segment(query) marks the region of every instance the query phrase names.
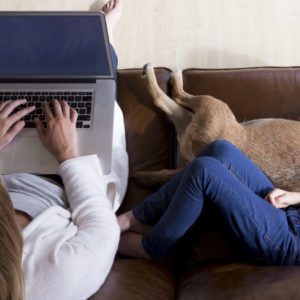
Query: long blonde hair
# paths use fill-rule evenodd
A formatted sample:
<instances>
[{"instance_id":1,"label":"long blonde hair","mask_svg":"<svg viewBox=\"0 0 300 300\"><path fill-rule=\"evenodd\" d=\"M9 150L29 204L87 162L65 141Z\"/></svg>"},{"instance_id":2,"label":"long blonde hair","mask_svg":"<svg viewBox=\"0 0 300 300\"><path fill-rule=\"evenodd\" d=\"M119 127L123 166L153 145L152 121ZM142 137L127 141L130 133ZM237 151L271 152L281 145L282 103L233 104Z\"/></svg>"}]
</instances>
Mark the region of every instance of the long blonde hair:
<instances>
[{"instance_id":1,"label":"long blonde hair","mask_svg":"<svg viewBox=\"0 0 300 300\"><path fill-rule=\"evenodd\" d=\"M24 279L21 267L22 257L23 240L19 229L15 221L15 212L11 201L9 195L4 186L0 175L0 300L25 300L25 294Z\"/></svg>"}]
</instances>

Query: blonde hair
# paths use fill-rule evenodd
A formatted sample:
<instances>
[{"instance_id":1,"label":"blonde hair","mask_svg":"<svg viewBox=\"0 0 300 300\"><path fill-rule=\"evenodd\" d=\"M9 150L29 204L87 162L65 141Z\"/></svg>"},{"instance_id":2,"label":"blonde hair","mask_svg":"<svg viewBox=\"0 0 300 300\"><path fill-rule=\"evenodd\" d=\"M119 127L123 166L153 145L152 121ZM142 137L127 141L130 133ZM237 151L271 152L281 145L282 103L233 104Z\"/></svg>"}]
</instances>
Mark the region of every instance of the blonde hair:
<instances>
[{"instance_id":1,"label":"blonde hair","mask_svg":"<svg viewBox=\"0 0 300 300\"><path fill-rule=\"evenodd\" d=\"M11 201L9 195L4 186L0 175L0 300L25 300L25 290L24 279L21 267L22 256L23 240L19 229L15 221L15 212Z\"/></svg>"}]
</instances>

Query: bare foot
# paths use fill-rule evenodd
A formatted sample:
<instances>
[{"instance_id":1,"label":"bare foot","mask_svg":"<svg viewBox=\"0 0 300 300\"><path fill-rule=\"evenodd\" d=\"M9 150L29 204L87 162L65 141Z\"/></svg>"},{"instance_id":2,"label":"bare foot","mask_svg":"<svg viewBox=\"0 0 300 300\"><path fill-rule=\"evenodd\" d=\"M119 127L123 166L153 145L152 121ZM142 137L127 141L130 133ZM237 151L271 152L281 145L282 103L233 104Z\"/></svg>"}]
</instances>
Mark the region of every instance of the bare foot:
<instances>
[{"instance_id":1,"label":"bare foot","mask_svg":"<svg viewBox=\"0 0 300 300\"><path fill-rule=\"evenodd\" d=\"M119 246L118 249L118 253L131 257L138 258L142 258L151 259L151 257L147 254L142 245L142 239L143 235L138 233L130 232L126 232L121 235Z\"/></svg>"},{"instance_id":2,"label":"bare foot","mask_svg":"<svg viewBox=\"0 0 300 300\"><path fill-rule=\"evenodd\" d=\"M108 31L110 41L112 44L113 38L113 33L115 25L120 18L122 13L122 0L110 0L102 9L106 17L106 20Z\"/></svg>"},{"instance_id":3,"label":"bare foot","mask_svg":"<svg viewBox=\"0 0 300 300\"><path fill-rule=\"evenodd\" d=\"M132 210L129 211L117 217L118 221L121 231L122 232L129 231L133 231L141 234L145 234L149 232L150 231L152 227L141 223L135 218L132 212Z\"/></svg>"}]
</instances>

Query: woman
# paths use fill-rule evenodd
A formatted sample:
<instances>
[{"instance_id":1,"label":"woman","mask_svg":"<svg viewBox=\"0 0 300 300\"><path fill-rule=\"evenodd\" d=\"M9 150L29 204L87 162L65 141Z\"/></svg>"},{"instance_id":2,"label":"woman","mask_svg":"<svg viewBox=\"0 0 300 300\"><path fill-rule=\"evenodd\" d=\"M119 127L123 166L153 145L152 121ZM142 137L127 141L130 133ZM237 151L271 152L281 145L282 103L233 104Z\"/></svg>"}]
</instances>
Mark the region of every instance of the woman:
<instances>
[{"instance_id":1,"label":"woman","mask_svg":"<svg viewBox=\"0 0 300 300\"><path fill-rule=\"evenodd\" d=\"M49 178L27 174L3 175L4 186L0 184L0 299L25 300L82 299L87 299L99 289L109 272L118 246L120 231L115 214L122 201L126 188L128 172L128 159L126 151L123 117L119 105L115 105L112 153L112 172L104 177L97 155L79 156L76 140L76 128L77 112L65 102L53 100L54 114L46 103L44 107L46 116L47 128L37 119L35 120L40 138L46 147L56 158L60 165L58 171L64 186ZM17 100L0 103L0 149L6 146L24 127L24 122L20 120L36 108L28 107L16 113L12 113L17 106L26 104L26 100ZM120 0L111 0L103 9L106 14L110 35L120 12Z\"/></svg>"},{"instance_id":2,"label":"woman","mask_svg":"<svg viewBox=\"0 0 300 300\"><path fill-rule=\"evenodd\" d=\"M170 181L132 210L118 217L119 224L123 233L119 248L120 252L130 256L151 258L163 261L174 246L201 215L204 203L211 202L213 206L220 214L225 224L240 243L246 254L253 258L253 260L272 265L300 265L299 250L300 210L296 205L300 204L300 193L292 192L276 189L262 171L238 149L227 141L216 141L209 145L180 173Z\"/></svg>"},{"instance_id":3,"label":"woman","mask_svg":"<svg viewBox=\"0 0 300 300\"><path fill-rule=\"evenodd\" d=\"M15 212L8 194L1 181L0 188L0 259L0 299L20 300L25 299L24 282L23 274L21 269L23 241L21 233L15 220Z\"/></svg>"}]
</instances>

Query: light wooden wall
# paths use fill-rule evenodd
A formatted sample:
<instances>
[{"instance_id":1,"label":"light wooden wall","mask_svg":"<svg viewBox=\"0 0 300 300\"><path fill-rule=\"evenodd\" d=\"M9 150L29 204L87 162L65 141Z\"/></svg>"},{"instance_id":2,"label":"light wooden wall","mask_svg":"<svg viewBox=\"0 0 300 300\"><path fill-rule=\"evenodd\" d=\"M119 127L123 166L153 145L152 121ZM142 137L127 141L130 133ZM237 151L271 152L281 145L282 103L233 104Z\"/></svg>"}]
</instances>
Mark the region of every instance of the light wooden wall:
<instances>
[{"instance_id":1,"label":"light wooden wall","mask_svg":"<svg viewBox=\"0 0 300 300\"><path fill-rule=\"evenodd\" d=\"M300 36L299 32L300 16L300 0L123 0L123 14L122 19L118 24L115 34L115 46L119 56L119 68L140 67L145 63L151 61L156 65L174 68L198 67L213 68L277 65L300 65ZM95 10L99 8L101 1L85 0L0 0L0 10Z\"/></svg>"}]
</instances>

